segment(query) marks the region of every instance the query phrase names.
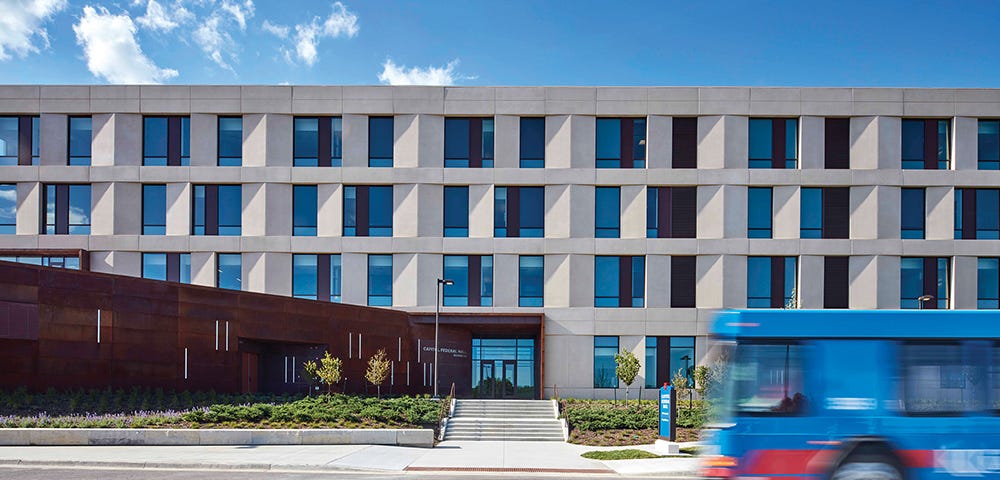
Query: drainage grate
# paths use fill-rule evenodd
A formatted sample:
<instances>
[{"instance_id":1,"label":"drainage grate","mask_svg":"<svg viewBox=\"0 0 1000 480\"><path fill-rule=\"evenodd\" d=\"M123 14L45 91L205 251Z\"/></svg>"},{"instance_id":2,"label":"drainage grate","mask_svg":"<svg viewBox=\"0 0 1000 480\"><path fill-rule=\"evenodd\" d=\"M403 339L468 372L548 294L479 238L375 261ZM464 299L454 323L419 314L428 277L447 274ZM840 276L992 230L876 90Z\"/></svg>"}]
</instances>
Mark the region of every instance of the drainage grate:
<instances>
[{"instance_id":1,"label":"drainage grate","mask_svg":"<svg viewBox=\"0 0 1000 480\"><path fill-rule=\"evenodd\" d=\"M464 472L487 473L541 473L594 474L614 474L614 471L606 469L576 469L554 468L516 468L494 467L406 467L404 471L417 472Z\"/></svg>"}]
</instances>

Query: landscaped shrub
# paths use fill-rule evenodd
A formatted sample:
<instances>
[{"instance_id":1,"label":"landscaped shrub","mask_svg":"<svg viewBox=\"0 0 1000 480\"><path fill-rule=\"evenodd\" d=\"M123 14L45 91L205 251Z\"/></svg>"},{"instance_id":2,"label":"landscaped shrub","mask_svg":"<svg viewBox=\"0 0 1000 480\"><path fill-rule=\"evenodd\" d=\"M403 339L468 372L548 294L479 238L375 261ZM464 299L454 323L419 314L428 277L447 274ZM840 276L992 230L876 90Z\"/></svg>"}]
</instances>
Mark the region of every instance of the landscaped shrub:
<instances>
[{"instance_id":1,"label":"landscaped shrub","mask_svg":"<svg viewBox=\"0 0 1000 480\"><path fill-rule=\"evenodd\" d=\"M632 403L627 407L611 401L591 400L563 400L564 415L571 428L590 431L625 429L654 429L659 427L659 407L656 401L645 400ZM704 401L696 400L689 406L688 401L679 401L677 408L677 426L684 428L703 428L708 415L708 406Z\"/></svg>"}]
</instances>

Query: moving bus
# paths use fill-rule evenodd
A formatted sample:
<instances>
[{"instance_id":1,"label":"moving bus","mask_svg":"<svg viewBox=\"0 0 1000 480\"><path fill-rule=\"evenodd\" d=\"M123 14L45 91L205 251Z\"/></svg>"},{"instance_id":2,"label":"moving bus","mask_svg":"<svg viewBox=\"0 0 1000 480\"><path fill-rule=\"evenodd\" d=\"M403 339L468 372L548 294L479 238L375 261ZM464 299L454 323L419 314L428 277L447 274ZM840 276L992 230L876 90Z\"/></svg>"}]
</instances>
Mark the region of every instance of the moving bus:
<instances>
[{"instance_id":1,"label":"moving bus","mask_svg":"<svg viewBox=\"0 0 1000 480\"><path fill-rule=\"evenodd\" d=\"M974 477L1000 478L1000 311L888 310L754 310L725 311L717 315L711 332L728 357L723 398L724 423L715 435L719 455L706 459L703 474L708 477L755 479L904 480Z\"/></svg>"}]
</instances>

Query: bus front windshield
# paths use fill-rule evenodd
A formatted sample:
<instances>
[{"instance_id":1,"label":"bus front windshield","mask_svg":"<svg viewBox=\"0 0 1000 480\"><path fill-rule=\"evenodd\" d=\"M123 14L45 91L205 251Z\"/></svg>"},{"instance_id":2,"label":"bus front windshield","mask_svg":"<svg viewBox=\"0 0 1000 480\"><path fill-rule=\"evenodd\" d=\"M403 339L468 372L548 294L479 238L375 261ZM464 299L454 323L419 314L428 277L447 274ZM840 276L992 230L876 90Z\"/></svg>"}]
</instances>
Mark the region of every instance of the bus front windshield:
<instances>
[{"instance_id":1,"label":"bus front windshield","mask_svg":"<svg viewBox=\"0 0 1000 480\"><path fill-rule=\"evenodd\" d=\"M734 412L753 415L789 415L803 412L808 398L804 391L802 366L803 346L792 343L745 343L737 345L734 361L730 371L730 404Z\"/></svg>"}]
</instances>

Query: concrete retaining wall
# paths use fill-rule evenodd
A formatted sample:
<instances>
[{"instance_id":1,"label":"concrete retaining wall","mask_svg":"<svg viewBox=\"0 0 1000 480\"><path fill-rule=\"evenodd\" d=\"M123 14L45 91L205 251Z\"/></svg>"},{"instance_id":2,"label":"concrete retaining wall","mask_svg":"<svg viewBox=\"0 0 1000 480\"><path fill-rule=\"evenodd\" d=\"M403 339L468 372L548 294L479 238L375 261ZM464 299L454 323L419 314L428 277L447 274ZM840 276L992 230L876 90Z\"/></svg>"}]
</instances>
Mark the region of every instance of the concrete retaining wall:
<instances>
[{"instance_id":1,"label":"concrete retaining wall","mask_svg":"<svg viewBox=\"0 0 1000 480\"><path fill-rule=\"evenodd\" d=\"M28 446L133 445L329 445L362 444L434 447L433 429L281 429L259 430L225 429L70 429L15 428L11 429L0 429L0 446Z\"/></svg>"}]
</instances>

